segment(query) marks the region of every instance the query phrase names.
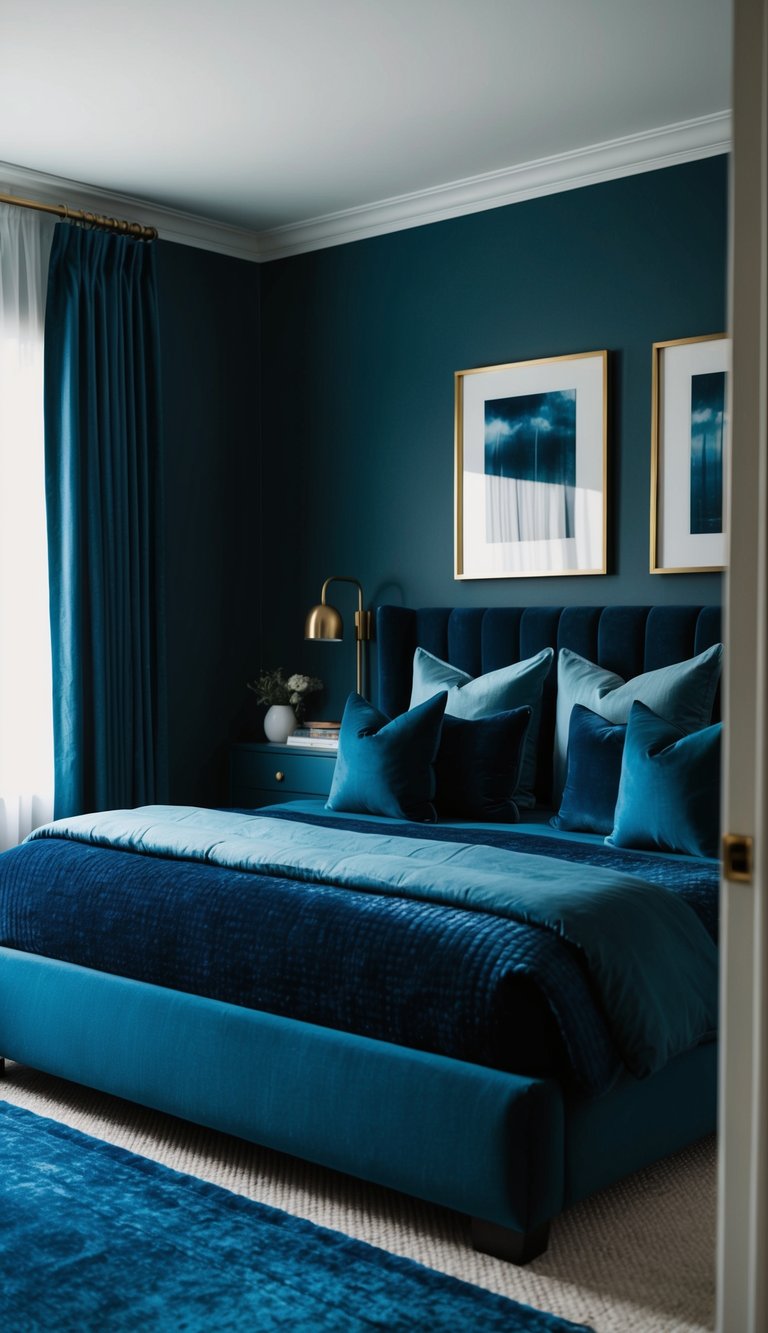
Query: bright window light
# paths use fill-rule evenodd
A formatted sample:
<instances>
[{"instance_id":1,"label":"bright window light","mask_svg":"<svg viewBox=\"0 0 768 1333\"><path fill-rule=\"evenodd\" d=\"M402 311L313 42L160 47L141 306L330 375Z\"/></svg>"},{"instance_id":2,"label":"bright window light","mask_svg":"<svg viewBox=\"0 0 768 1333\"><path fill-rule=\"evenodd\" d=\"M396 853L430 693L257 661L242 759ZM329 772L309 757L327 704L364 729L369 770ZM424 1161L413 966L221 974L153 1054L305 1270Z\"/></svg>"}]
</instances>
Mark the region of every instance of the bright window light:
<instances>
[{"instance_id":1,"label":"bright window light","mask_svg":"<svg viewBox=\"0 0 768 1333\"><path fill-rule=\"evenodd\" d=\"M0 250L4 250L0 287L0 850L18 843L32 828L52 817L53 767L51 662L44 476L43 403L43 339L42 310L13 291L9 302L7 272L14 235L9 238L0 216ZM22 252L22 269L29 256Z\"/></svg>"}]
</instances>

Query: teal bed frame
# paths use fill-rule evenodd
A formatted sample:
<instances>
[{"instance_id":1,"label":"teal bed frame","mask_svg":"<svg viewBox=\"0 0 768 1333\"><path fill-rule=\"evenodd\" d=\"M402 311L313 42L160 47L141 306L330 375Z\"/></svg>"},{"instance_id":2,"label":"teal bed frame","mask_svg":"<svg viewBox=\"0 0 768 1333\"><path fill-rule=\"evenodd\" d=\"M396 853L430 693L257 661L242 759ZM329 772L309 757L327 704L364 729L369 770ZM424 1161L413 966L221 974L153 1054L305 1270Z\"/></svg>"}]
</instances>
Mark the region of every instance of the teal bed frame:
<instances>
[{"instance_id":1,"label":"teal bed frame","mask_svg":"<svg viewBox=\"0 0 768 1333\"><path fill-rule=\"evenodd\" d=\"M550 1221L574 1202L714 1131L716 1123L717 1044L699 1045L643 1081L626 1075L606 1094L592 1099L567 1092L555 1080L525 1077L0 947L0 1053L32 1067L467 1214L476 1248L522 1264L546 1249ZM664 608L659 623L674 627L672 661L698 649L705 621L711 640L713 618L687 608ZM523 629L516 648L504 638L508 662L535 651L539 625L558 646L559 613L548 607L525 628L526 612L513 612ZM429 650L450 656L450 612L426 612ZM412 647L398 641L386 662L386 690L393 691L393 660L409 669ZM600 660L600 608L588 608L585 614L596 635L592 660ZM393 622L412 637L414 623L398 608ZM649 608L628 608L644 617L644 644L649 642ZM467 613L483 641L483 612ZM385 616L379 623L387 652L392 644ZM626 617L617 621L620 643L628 642ZM449 629L444 643L435 629L441 615ZM552 743L544 717L542 743ZM459 643L466 643L466 625L460 623ZM579 652L591 647L581 634Z\"/></svg>"},{"instance_id":2,"label":"teal bed frame","mask_svg":"<svg viewBox=\"0 0 768 1333\"><path fill-rule=\"evenodd\" d=\"M547 1248L549 1221L573 1202L713 1131L716 1112L716 1047L714 1042L690 1051L647 1080L626 1077L606 1095L593 1099L565 1096L557 1082L516 1075L147 984L4 948L0 950L0 1048L8 1057L46 1072L465 1213L476 1248L522 1264Z\"/></svg>"}]
</instances>

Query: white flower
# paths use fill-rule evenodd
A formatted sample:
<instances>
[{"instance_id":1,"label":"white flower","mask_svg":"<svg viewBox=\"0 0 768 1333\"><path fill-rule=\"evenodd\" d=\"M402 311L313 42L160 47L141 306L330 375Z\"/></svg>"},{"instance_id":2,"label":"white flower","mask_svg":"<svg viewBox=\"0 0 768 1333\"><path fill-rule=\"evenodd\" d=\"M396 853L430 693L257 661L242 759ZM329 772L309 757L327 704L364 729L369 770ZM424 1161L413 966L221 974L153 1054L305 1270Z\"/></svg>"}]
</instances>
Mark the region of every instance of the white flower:
<instances>
[{"instance_id":1,"label":"white flower","mask_svg":"<svg viewBox=\"0 0 768 1333\"><path fill-rule=\"evenodd\" d=\"M291 702L299 702L302 695L315 692L322 688L322 682L317 679L299 673L295 673L288 678L286 682L286 686L297 698L292 697Z\"/></svg>"},{"instance_id":2,"label":"white flower","mask_svg":"<svg viewBox=\"0 0 768 1333\"><path fill-rule=\"evenodd\" d=\"M306 692L309 682L309 678L301 674L295 673L287 679L286 684L287 688L297 693Z\"/></svg>"}]
</instances>

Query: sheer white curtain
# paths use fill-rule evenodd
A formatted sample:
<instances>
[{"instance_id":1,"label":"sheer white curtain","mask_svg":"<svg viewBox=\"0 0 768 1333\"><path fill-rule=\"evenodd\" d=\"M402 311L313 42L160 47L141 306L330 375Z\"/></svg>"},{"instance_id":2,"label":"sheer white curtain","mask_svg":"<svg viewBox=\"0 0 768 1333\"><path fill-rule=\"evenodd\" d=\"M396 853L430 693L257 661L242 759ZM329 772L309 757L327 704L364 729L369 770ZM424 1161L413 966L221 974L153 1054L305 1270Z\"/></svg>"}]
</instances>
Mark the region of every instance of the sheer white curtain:
<instances>
[{"instance_id":1,"label":"sheer white curtain","mask_svg":"<svg viewBox=\"0 0 768 1333\"><path fill-rule=\"evenodd\" d=\"M17 843L35 826L51 818L53 805L53 765L51 667L44 477L43 404L43 323L48 262L54 223L46 217L25 209L0 204L0 851Z\"/></svg>"}]
</instances>

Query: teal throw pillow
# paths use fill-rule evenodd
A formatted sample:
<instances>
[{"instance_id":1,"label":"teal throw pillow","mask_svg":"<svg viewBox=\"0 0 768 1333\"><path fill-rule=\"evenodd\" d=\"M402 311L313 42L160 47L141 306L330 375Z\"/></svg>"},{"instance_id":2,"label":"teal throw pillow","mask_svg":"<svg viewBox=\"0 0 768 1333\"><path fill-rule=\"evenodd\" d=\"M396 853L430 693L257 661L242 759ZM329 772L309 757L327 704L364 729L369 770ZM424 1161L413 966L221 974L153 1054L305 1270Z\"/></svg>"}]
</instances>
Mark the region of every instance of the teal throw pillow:
<instances>
[{"instance_id":1,"label":"teal throw pillow","mask_svg":"<svg viewBox=\"0 0 768 1333\"><path fill-rule=\"evenodd\" d=\"M719 848L721 722L687 734L679 727L662 719L641 702L635 702L631 709L627 728L614 828L606 843L614 847L658 850L700 856L717 857Z\"/></svg>"},{"instance_id":2,"label":"teal throw pillow","mask_svg":"<svg viewBox=\"0 0 768 1333\"><path fill-rule=\"evenodd\" d=\"M446 696L444 692L411 711L390 720L358 694L349 695L342 718L337 759L326 808L346 813L363 813L424 822L436 821L434 802L436 782L434 765L440 741Z\"/></svg>"},{"instance_id":3,"label":"teal throw pillow","mask_svg":"<svg viewBox=\"0 0 768 1333\"><path fill-rule=\"evenodd\" d=\"M553 805L559 805L565 783L568 739L571 714L574 705L581 704L613 724L627 724L632 703L639 699L660 716L688 733L700 729L710 723L722 666L723 646L718 643L691 659L639 675L626 682L618 675L602 668L567 648L559 652L558 667L555 743L553 761Z\"/></svg>"},{"instance_id":4,"label":"teal throw pillow","mask_svg":"<svg viewBox=\"0 0 768 1333\"><path fill-rule=\"evenodd\" d=\"M446 715L471 720L523 707L531 708L532 714L524 747L519 779L514 799L518 807L531 809L535 804L536 759L543 686L554 656L552 648L547 648L530 658L485 674L475 678L419 647L414 655L413 678L410 708L414 708L440 691L448 691Z\"/></svg>"},{"instance_id":5,"label":"teal throw pillow","mask_svg":"<svg viewBox=\"0 0 768 1333\"><path fill-rule=\"evenodd\" d=\"M620 781L626 730L626 725L610 723L582 705L576 704L571 712L567 757L567 775L559 812L549 820L552 826L559 829L605 835L612 833Z\"/></svg>"},{"instance_id":6,"label":"teal throw pillow","mask_svg":"<svg viewBox=\"0 0 768 1333\"><path fill-rule=\"evenodd\" d=\"M528 706L471 721L445 715L436 763L436 805L438 816L469 821L512 823L519 821L519 811L514 799L531 711Z\"/></svg>"}]
</instances>

